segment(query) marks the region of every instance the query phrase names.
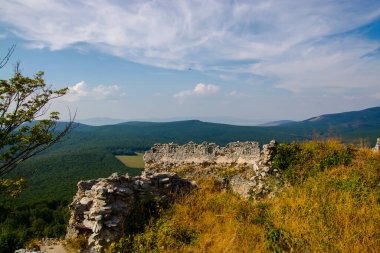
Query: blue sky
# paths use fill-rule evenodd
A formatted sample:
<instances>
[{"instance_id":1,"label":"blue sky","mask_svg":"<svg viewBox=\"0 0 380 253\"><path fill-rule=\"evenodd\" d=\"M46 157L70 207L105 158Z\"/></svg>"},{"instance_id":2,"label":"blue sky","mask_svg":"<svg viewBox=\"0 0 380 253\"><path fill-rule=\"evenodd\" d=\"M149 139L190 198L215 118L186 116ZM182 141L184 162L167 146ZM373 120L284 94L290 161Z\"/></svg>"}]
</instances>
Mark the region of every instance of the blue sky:
<instances>
[{"instance_id":1,"label":"blue sky","mask_svg":"<svg viewBox=\"0 0 380 253\"><path fill-rule=\"evenodd\" d=\"M68 108L78 111L77 118L107 117L122 119L160 119L197 118L245 124L261 121L287 119L299 120L322 114L362 109L380 105L380 0L327 1L323 0L294 1L213 1L209 0L197 1L135 1L15 0L2 0L0 7L0 52L2 56L13 43L18 45L9 65L0 70L0 78L7 78L12 75L13 62L20 60L24 74L31 75L39 70L44 70L47 83L57 88L70 86L69 93L50 107L62 113L62 118L66 118Z\"/></svg>"}]
</instances>

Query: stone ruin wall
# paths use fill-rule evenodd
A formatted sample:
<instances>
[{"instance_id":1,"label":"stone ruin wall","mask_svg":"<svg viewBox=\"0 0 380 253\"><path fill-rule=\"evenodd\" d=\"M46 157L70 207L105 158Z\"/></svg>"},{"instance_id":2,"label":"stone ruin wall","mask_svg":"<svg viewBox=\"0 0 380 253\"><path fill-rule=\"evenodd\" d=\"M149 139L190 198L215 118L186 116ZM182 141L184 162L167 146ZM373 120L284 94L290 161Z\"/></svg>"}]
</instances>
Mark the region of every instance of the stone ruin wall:
<instances>
[{"instance_id":1,"label":"stone ruin wall","mask_svg":"<svg viewBox=\"0 0 380 253\"><path fill-rule=\"evenodd\" d=\"M169 171L178 173L182 176L190 178L208 177L212 177L221 182L225 188L229 188L235 193L245 198L261 198L269 195L275 192L277 187L275 184L269 184L268 181L280 183L281 176L279 172L271 169L270 165L277 148L277 142L273 140L268 144L264 145L261 151L258 142L249 141L245 142L234 142L228 143L224 148L212 143L203 142L202 144L196 144L192 142L184 145L178 145L173 143L167 144L156 144L148 151L144 154L145 168L146 171L157 172Z\"/></svg>"},{"instance_id":2,"label":"stone ruin wall","mask_svg":"<svg viewBox=\"0 0 380 253\"><path fill-rule=\"evenodd\" d=\"M144 154L145 168L147 170L158 168L162 170L168 169L182 165L189 164L195 165L208 164L226 165L230 164L253 165L258 163L260 159L260 150L258 142L251 142L232 142L223 147L218 146L214 143L203 142L202 144L198 144L191 142L184 145L178 145L173 143L165 144L156 144L148 151Z\"/></svg>"}]
</instances>

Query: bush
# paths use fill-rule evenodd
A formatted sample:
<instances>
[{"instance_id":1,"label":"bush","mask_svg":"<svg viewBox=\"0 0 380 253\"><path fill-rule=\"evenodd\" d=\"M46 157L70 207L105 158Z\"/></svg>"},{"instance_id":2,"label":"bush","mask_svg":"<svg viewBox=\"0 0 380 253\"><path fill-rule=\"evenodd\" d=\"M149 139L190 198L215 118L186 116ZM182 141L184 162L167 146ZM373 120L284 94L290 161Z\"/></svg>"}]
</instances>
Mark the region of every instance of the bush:
<instances>
[{"instance_id":1,"label":"bush","mask_svg":"<svg viewBox=\"0 0 380 253\"><path fill-rule=\"evenodd\" d=\"M293 185L304 182L309 177L338 165L349 165L355 156L355 150L353 146L346 146L334 140L324 141L313 141L300 144L283 144L279 145L277 152L273 159L272 168L282 171L285 181Z\"/></svg>"}]
</instances>

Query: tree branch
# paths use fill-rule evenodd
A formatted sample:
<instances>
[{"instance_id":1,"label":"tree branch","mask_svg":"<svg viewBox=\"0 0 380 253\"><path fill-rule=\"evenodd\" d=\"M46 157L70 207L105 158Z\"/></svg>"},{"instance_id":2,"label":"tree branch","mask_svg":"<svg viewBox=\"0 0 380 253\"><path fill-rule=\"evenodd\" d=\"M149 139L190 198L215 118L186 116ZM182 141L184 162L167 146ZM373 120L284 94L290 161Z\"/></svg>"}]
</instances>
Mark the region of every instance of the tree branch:
<instances>
[{"instance_id":1,"label":"tree branch","mask_svg":"<svg viewBox=\"0 0 380 253\"><path fill-rule=\"evenodd\" d=\"M5 57L0 60L0 68L3 68L8 62L16 47L16 44L13 44L8 50L8 51Z\"/></svg>"}]
</instances>

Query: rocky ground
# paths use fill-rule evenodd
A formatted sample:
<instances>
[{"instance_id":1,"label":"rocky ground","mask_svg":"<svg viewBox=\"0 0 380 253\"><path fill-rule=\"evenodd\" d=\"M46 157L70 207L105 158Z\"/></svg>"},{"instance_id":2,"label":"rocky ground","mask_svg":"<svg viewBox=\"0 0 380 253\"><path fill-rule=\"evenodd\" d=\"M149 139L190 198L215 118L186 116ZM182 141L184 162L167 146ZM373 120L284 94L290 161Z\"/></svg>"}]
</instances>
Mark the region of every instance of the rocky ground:
<instances>
[{"instance_id":1,"label":"rocky ground","mask_svg":"<svg viewBox=\"0 0 380 253\"><path fill-rule=\"evenodd\" d=\"M67 249L65 246L64 241L60 240L56 238L43 238L38 243L39 250L24 249L20 249L14 252L17 253L76 253L76 251Z\"/></svg>"}]
</instances>

